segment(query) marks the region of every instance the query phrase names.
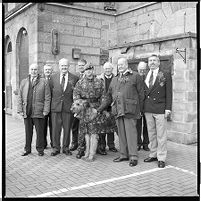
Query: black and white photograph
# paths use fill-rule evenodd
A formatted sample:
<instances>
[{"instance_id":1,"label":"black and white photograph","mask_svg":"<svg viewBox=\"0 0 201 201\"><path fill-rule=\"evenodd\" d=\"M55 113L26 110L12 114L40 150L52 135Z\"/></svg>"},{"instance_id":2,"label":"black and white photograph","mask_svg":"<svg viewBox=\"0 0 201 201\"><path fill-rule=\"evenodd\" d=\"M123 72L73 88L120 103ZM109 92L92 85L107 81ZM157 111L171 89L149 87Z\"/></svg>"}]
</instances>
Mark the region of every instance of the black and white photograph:
<instances>
[{"instance_id":1,"label":"black and white photograph","mask_svg":"<svg viewBox=\"0 0 201 201\"><path fill-rule=\"evenodd\" d=\"M196 1L182 2L78 2L2 3L2 84L2 115L4 120L2 126L4 130L0 139L2 147L2 173L0 194L5 198L109 198L140 198L171 197L176 199L180 197L199 199L200 189L199 123L198 98L201 99L198 89L200 87L199 78L198 53L200 16L197 16L200 10L200 2Z\"/></svg>"}]
</instances>

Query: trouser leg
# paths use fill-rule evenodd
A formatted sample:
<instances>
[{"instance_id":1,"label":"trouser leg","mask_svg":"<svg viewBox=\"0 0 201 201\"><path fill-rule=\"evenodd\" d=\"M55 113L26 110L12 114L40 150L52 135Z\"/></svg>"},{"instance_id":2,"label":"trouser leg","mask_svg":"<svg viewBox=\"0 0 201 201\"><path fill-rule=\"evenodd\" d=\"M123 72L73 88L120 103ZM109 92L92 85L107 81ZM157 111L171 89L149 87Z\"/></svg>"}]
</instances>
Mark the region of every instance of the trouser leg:
<instances>
[{"instance_id":1,"label":"trouser leg","mask_svg":"<svg viewBox=\"0 0 201 201\"><path fill-rule=\"evenodd\" d=\"M69 150L70 138L70 131L72 127L72 120L73 116L72 113L66 113L62 112L62 117L63 133L63 140L62 147L63 151L65 151Z\"/></svg>"},{"instance_id":2,"label":"trouser leg","mask_svg":"<svg viewBox=\"0 0 201 201\"><path fill-rule=\"evenodd\" d=\"M124 123L124 119L123 117L119 117L116 121L116 122L118 129L119 144L120 148L120 156L124 158L125 158L129 157L128 148L126 136L125 126Z\"/></svg>"},{"instance_id":3,"label":"trouser leg","mask_svg":"<svg viewBox=\"0 0 201 201\"><path fill-rule=\"evenodd\" d=\"M115 148L114 137L114 133L108 133L107 136L107 144L110 149L113 148Z\"/></svg>"},{"instance_id":4,"label":"trouser leg","mask_svg":"<svg viewBox=\"0 0 201 201\"><path fill-rule=\"evenodd\" d=\"M105 150L106 146L106 141L105 137L106 139L106 134L100 134L99 136L98 145L98 149Z\"/></svg>"},{"instance_id":5,"label":"trouser leg","mask_svg":"<svg viewBox=\"0 0 201 201\"><path fill-rule=\"evenodd\" d=\"M157 149L157 157L159 161L165 161L167 156L167 131L166 129L167 121L164 117L164 114L157 114L155 115L156 121L157 137L158 146Z\"/></svg>"},{"instance_id":6,"label":"trouser leg","mask_svg":"<svg viewBox=\"0 0 201 201\"><path fill-rule=\"evenodd\" d=\"M39 152L43 152L44 150L44 119L42 118L33 118L33 122L35 126L36 132L36 150Z\"/></svg>"},{"instance_id":7,"label":"trouser leg","mask_svg":"<svg viewBox=\"0 0 201 201\"><path fill-rule=\"evenodd\" d=\"M124 118L124 122L125 126L126 136L128 148L129 156L133 158L135 160L139 159L138 158L137 143L137 131L136 126L137 120Z\"/></svg>"},{"instance_id":8,"label":"trouser leg","mask_svg":"<svg viewBox=\"0 0 201 201\"><path fill-rule=\"evenodd\" d=\"M51 113L49 113L48 116L48 123L49 129L50 139L50 143L51 147L53 147L53 143L52 134L52 126Z\"/></svg>"},{"instance_id":9,"label":"trouser leg","mask_svg":"<svg viewBox=\"0 0 201 201\"><path fill-rule=\"evenodd\" d=\"M149 140L147 126L146 119L144 115L143 116L143 145L148 145L149 144Z\"/></svg>"},{"instance_id":10,"label":"trouser leg","mask_svg":"<svg viewBox=\"0 0 201 201\"><path fill-rule=\"evenodd\" d=\"M152 113L145 113L145 114L147 125L149 140L149 144L150 152L149 157L153 157L156 158L157 156L157 147L158 145L157 138L156 125L155 118Z\"/></svg>"},{"instance_id":11,"label":"trouser leg","mask_svg":"<svg viewBox=\"0 0 201 201\"><path fill-rule=\"evenodd\" d=\"M48 124L48 116L47 114L44 118L44 147L46 147L48 143L47 142L47 138Z\"/></svg>"},{"instance_id":12,"label":"trouser leg","mask_svg":"<svg viewBox=\"0 0 201 201\"><path fill-rule=\"evenodd\" d=\"M52 121L52 135L53 145L53 149L54 153L56 151L60 151L60 139L62 127L62 124L61 113L51 113Z\"/></svg>"},{"instance_id":13,"label":"trouser leg","mask_svg":"<svg viewBox=\"0 0 201 201\"><path fill-rule=\"evenodd\" d=\"M32 137L33 135L33 125L32 118L30 117L28 117L24 119L25 131L25 145L24 150L27 152L31 152Z\"/></svg>"},{"instance_id":14,"label":"trouser leg","mask_svg":"<svg viewBox=\"0 0 201 201\"><path fill-rule=\"evenodd\" d=\"M74 117L73 116L72 130L72 145L73 143L76 147L78 144L78 138L79 124L79 119L78 119Z\"/></svg>"},{"instance_id":15,"label":"trouser leg","mask_svg":"<svg viewBox=\"0 0 201 201\"><path fill-rule=\"evenodd\" d=\"M142 132L142 118L138 119L137 120L136 128L137 130L137 140L138 138L137 142L138 146L141 146L142 144L141 134Z\"/></svg>"}]
</instances>

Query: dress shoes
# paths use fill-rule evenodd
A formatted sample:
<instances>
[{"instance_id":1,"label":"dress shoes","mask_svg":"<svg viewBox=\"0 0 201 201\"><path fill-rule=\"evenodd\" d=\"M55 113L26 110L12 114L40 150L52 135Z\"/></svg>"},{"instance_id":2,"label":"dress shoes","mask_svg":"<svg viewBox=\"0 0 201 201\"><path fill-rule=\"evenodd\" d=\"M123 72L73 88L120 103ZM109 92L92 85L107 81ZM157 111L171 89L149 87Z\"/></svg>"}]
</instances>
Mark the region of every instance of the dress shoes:
<instances>
[{"instance_id":1,"label":"dress shoes","mask_svg":"<svg viewBox=\"0 0 201 201\"><path fill-rule=\"evenodd\" d=\"M38 152L38 156L43 156L44 154L44 152Z\"/></svg>"},{"instance_id":2,"label":"dress shoes","mask_svg":"<svg viewBox=\"0 0 201 201\"><path fill-rule=\"evenodd\" d=\"M114 147L108 149L113 152L118 152L118 150Z\"/></svg>"},{"instance_id":3,"label":"dress shoes","mask_svg":"<svg viewBox=\"0 0 201 201\"><path fill-rule=\"evenodd\" d=\"M25 156L31 153L30 151L25 151L24 154L23 152L21 156Z\"/></svg>"},{"instance_id":4,"label":"dress shoes","mask_svg":"<svg viewBox=\"0 0 201 201\"><path fill-rule=\"evenodd\" d=\"M164 168L165 166L165 162L163 161L158 161L158 167L160 168Z\"/></svg>"},{"instance_id":5,"label":"dress shoes","mask_svg":"<svg viewBox=\"0 0 201 201\"><path fill-rule=\"evenodd\" d=\"M77 159L82 159L80 158L86 154L82 151L79 151L76 156Z\"/></svg>"},{"instance_id":6,"label":"dress shoes","mask_svg":"<svg viewBox=\"0 0 201 201\"><path fill-rule=\"evenodd\" d=\"M144 145L143 148L143 150L148 151L150 151L150 148L149 150L148 145Z\"/></svg>"},{"instance_id":7,"label":"dress shoes","mask_svg":"<svg viewBox=\"0 0 201 201\"><path fill-rule=\"evenodd\" d=\"M52 151L51 156L55 156L61 153L58 151L55 152L53 152Z\"/></svg>"},{"instance_id":8,"label":"dress shoes","mask_svg":"<svg viewBox=\"0 0 201 201\"><path fill-rule=\"evenodd\" d=\"M145 159L144 158L144 162L150 162L157 161L157 158L149 157Z\"/></svg>"},{"instance_id":9,"label":"dress shoes","mask_svg":"<svg viewBox=\"0 0 201 201\"><path fill-rule=\"evenodd\" d=\"M78 147L78 145L76 144L72 144L70 148L70 151L75 151Z\"/></svg>"},{"instance_id":10,"label":"dress shoes","mask_svg":"<svg viewBox=\"0 0 201 201\"><path fill-rule=\"evenodd\" d=\"M113 161L113 162L117 162L128 161L129 159L130 158L126 158L118 157L119 158L115 158Z\"/></svg>"},{"instance_id":11,"label":"dress shoes","mask_svg":"<svg viewBox=\"0 0 201 201\"><path fill-rule=\"evenodd\" d=\"M107 155L107 152L106 151L101 149L97 149L97 154L103 155Z\"/></svg>"},{"instance_id":12,"label":"dress shoes","mask_svg":"<svg viewBox=\"0 0 201 201\"><path fill-rule=\"evenodd\" d=\"M62 152L67 155L72 155L72 152L70 150L66 150Z\"/></svg>"},{"instance_id":13,"label":"dress shoes","mask_svg":"<svg viewBox=\"0 0 201 201\"><path fill-rule=\"evenodd\" d=\"M137 160L130 160L129 165L130 166L136 166L138 162Z\"/></svg>"}]
</instances>

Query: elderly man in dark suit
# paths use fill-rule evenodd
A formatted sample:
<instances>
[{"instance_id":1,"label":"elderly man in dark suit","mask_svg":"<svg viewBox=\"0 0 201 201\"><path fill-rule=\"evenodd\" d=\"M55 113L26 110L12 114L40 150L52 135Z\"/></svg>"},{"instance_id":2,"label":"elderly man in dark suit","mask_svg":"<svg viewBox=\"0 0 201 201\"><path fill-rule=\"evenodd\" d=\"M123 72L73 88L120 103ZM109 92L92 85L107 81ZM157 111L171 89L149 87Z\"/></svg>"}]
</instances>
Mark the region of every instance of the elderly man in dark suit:
<instances>
[{"instance_id":1,"label":"elderly man in dark suit","mask_svg":"<svg viewBox=\"0 0 201 201\"><path fill-rule=\"evenodd\" d=\"M145 93L144 110L147 123L148 132L149 138L150 143L149 144L150 152L149 157L144 160L144 162L150 162L158 160L158 168L165 168L165 162L167 155L167 135L166 126L168 117L171 113L172 103L172 80L171 73L161 71L159 67L160 63L160 58L156 55L151 55L148 59L148 65L150 69L146 77L145 82Z\"/></svg>"},{"instance_id":2,"label":"elderly man in dark suit","mask_svg":"<svg viewBox=\"0 0 201 201\"><path fill-rule=\"evenodd\" d=\"M142 79L139 74L135 72L128 68L128 63L126 58L118 58L118 69L119 73L112 80L108 91L106 95L105 99L101 105L97 110L97 114L98 113L102 112L104 108L111 104L112 108L112 112L116 118L116 122L118 130L118 134L120 147L120 156L114 159L113 162L118 162L125 161L130 159L129 166L136 166L138 162L137 139L137 132L136 127L137 119L141 118L141 114L143 107L144 91Z\"/></svg>"},{"instance_id":3,"label":"elderly man in dark suit","mask_svg":"<svg viewBox=\"0 0 201 201\"><path fill-rule=\"evenodd\" d=\"M70 139L70 131L72 126L73 116L73 115L70 109L73 101L73 90L77 81L78 81L78 77L74 75L68 71L69 67L69 62L67 59L63 58L64 59L59 60L59 66L60 72L52 75L50 81L49 81L52 97L51 104L51 108L52 128L53 150L51 154L51 156L55 156L60 153L60 148L61 150L60 143L61 131L63 127L63 137L62 150L64 154L68 155L72 155L72 154L69 149Z\"/></svg>"},{"instance_id":4,"label":"elderly man in dark suit","mask_svg":"<svg viewBox=\"0 0 201 201\"><path fill-rule=\"evenodd\" d=\"M36 136L36 147L39 156L43 156L44 154L44 126L45 116L49 114L50 108L50 102L51 98L50 89L48 84L47 81L38 74L38 65L36 64L31 64L29 70L30 74L29 74L28 78L22 80L20 86L18 101L18 108L17 112L24 117L25 131L26 134L25 139L26 143L25 144L24 152L21 156L25 156L31 153L31 148L33 133L33 126L35 126L37 138Z\"/></svg>"}]
</instances>

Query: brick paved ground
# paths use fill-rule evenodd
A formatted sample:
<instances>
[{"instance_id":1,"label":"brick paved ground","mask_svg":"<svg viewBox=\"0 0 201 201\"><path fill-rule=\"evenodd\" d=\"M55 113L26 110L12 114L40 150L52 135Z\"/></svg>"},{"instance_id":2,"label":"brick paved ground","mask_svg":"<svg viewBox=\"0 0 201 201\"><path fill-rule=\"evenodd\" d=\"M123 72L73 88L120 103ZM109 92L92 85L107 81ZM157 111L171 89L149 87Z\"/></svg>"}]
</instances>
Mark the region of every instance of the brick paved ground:
<instances>
[{"instance_id":1,"label":"brick paved ground","mask_svg":"<svg viewBox=\"0 0 201 201\"><path fill-rule=\"evenodd\" d=\"M23 121L15 119L10 116L6 116L6 170L5 174L6 190L6 197L32 197L36 196L41 197L111 197L160 196L197 196L197 146L179 144L168 141L168 155L166 163L166 168L162 169L157 167L157 162L147 163L143 162L144 158L148 156L148 152L141 150L139 152L139 161L137 167L129 167L128 162L114 163L112 160L119 154L108 151L108 155L105 156L97 155L97 159L92 163L84 162L86 161L76 159L76 150L71 157L61 154L54 157L50 157L51 149L46 149L44 157L39 157L35 148L35 132L34 134L32 150L32 154L22 157L21 154L23 150L25 137ZM118 137L116 136L116 146L118 149Z\"/></svg>"}]
</instances>

